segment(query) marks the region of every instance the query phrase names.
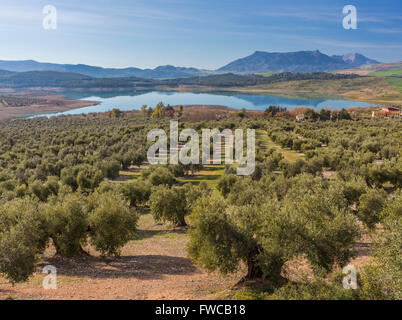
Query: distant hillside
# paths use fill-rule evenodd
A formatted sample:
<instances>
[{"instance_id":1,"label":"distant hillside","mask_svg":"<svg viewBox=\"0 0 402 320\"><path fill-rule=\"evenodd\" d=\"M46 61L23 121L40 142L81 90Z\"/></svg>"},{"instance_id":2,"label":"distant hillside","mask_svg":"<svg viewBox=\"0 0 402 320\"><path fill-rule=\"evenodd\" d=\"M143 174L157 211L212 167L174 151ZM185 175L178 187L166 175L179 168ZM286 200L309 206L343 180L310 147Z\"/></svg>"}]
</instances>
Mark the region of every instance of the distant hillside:
<instances>
[{"instance_id":1,"label":"distant hillside","mask_svg":"<svg viewBox=\"0 0 402 320\"><path fill-rule=\"evenodd\" d=\"M6 76L11 74L14 72L4 70L0 70L0 76Z\"/></svg>"},{"instance_id":2,"label":"distant hillside","mask_svg":"<svg viewBox=\"0 0 402 320\"><path fill-rule=\"evenodd\" d=\"M11 61L0 60L0 70L5 70L13 72L50 71L72 73L76 73L96 78L124 78L133 77L147 79L170 79L203 76L226 73L245 74L276 72L274 73L287 72L301 73L322 72L327 72L357 67L369 64L377 64L378 62L370 59L358 53L348 54L341 56L329 56L322 53L318 51L304 51L284 53L273 53L257 51L253 54L247 57L236 60L217 70L202 70L194 68L178 67L168 65L156 67L155 69L142 69L134 67L124 68L106 68L81 64L59 64L38 62L33 60Z\"/></svg>"},{"instance_id":3,"label":"distant hillside","mask_svg":"<svg viewBox=\"0 0 402 320\"><path fill-rule=\"evenodd\" d=\"M334 58L344 62L348 64L348 67L358 67L366 65L372 65L379 64L381 63L375 60L371 59L370 59L361 54L357 53L351 53L341 56L336 56L338 55L331 56Z\"/></svg>"},{"instance_id":4,"label":"distant hillside","mask_svg":"<svg viewBox=\"0 0 402 320\"><path fill-rule=\"evenodd\" d=\"M348 74L351 74L381 76L387 76L400 75L402 67L402 60L401 62L378 64L365 65L344 70L341 70L336 73Z\"/></svg>"},{"instance_id":5,"label":"distant hillside","mask_svg":"<svg viewBox=\"0 0 402 320\"><path fill-rule=\"evenodd\" d=\"M277 82L305 80L330 80L349 79L359 77L356 75L332 74L328 73L277 73L269 77L257 75L247 75L225 74L196 77L169 79L143 79L135 77L113 78L96 78L80 74L54 71L7 72L0 71L0 88L19 89L34 89L38 90L46 88L47 90L56 89L100 89L111 90L115 89L134 90L148 90L164 87L175 88L179 86L191 86L218 87L222 88L229 87L242 87L269 84Z\"/></svg>"},{"instance_id":6,"label":"distant hillside","mask_svg":"<svg viewBox=\"0 0 402 320\"><path fill-rule=\"evenodd\" d=\"M315 51L304 51L284 53L273 53L257 51L251 55L241 59L236 60L217 70L223 72L229 72L245 74L256 73L279 72L301 72L305 73L314 72L327 72L349 68L366 64L373 64L378 62L367 58L360 54L347 54L343 56L333 56L331 57L317 50Z\"/></svg>"},{"instance_id":7,"label":"distant hillside","mask_svg":"<svg viewBox=\"0 0 402 320\"><path fill-rule=\"evenodd\" d=\"M152 83L151 80L135 78L96 78L80 74L55 71L40 71L18 72L5 72L0 70L0 88L19 89L41 89L45 88L49 89L54 88L68 88L72 89L79 88L87 89L92 88L103 88L107 89L122 88L132 89L136 87L136 85L146 86Z\"/></svg>"},{"instance_id":8,"label":"distant hillside","mask_svg":"<svg viewBox=\"0 0 402 320\"><path fill-rule=\"evenodd\" d=\"M53 71L73 73L77 73L97 78L122 77L133 77L155 79L186 77L206 75L211 72L200 70L193 68L175 67L170 65L164 66L160 66L154 69L144 69L129 67L131 68L105 68L80 64L76 65L68 64L63 64L43 63L32 60L14 61L0 61L0 69L16 72L43 71Z\"/></svg>"},{"instance_id":9,"label":"distant hillside","mask_svg":"<svg viewBox=\"0 0 402 320\"><path fill-rule=\"evenodd\" d=\"M361 76L354 74L328 73L276 73L269 76L257 75L222 74L199 77L168 79L143 79L134 77L116 78L95 78L80 74L50 71L18 72L4 72L0 70L0 89L12 91L64 91L75 92L90 91L103 93L120 91L131 93L158 90L228 91L261 92L268 94L287 94L307 96L314 98L331 97L342 97L353 100L370 101L377 103L402 101L402 78L395 76L382 77L370 76Z\"/></svg>"}]
</instances>

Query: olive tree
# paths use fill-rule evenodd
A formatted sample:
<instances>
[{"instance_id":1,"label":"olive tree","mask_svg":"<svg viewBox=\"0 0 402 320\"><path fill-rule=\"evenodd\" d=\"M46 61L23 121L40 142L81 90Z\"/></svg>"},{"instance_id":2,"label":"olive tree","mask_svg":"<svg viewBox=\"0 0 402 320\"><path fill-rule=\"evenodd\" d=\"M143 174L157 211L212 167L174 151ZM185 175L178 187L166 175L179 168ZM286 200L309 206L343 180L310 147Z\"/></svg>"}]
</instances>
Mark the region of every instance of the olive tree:
<instances>
[{"instance_id":1,"label":"olive tree","mask_svg":"<svg viewBox=\"0 0 402 320\"><path fill-rule=\"evenodd\" d=\"M355 177L349 177L348 181L342 182L344 181L337 181L335 182L337 186L341 189L347 201L348 205L352 205L354 204L358 205L360 197L365 193L366 193L368 188L366 183L363 178L358 176L353 176Z\"/></svg>"},{"instance_id":2,"label":"olive tree","mask_svg":"<svg viewBox=\"0 0 402 320\"><path fill-rule=\"evenodd\" d=\"M99 167L102 172L104 176L110 179L114 179L118 177L119 176L119 172L121 168L121 164L116 160L105 160L100 163Z\"/></svg>"},{"instance_id":3,"label":"olive tree","mask_svg":"<svg viewBox=\"0 0 402 320\"><path fill-rule=\"evenodd\" d=\"M281 274L286 262L304 255L317 273L329 272L336 265L344 265L352 256L352 248L359 234L359 230L355 216L347 210L346 201L338 190L323 184L317 180L302 182L297 182L282 200L261 198L259 203L252 205L232 205L220 196L214 195L200 199L195 206L191 216L192 228L190 232L189 255L195 262L211 271L218 270L224 273L230 273L236 271L242 261L248 268L246 278L251 279L262 278L269 279L273 284L278 285L283 281Z\"/></svg>"},{"instance_id":4,"label":"olive tree","mask_svg":"<svg viewBox=\"0 0 402 320\"><path fill-rule=\"evenodd\" d=\"M154 186L165 185L172 186L176 181L175 177L167 167L161 167L157 166L159 167L155 167L155 169L151 171L148 177L148 181Z\"/></svg>"},{"instance_id":5,"label":"olive tree","mask_svg":"<svg viewBox=\"0 0 402 320\"><path fill-rule=\"evenodd\" d=\"M235 184L236 180L237 180L236 175L232 174L228 174L221 177L218 182L217 189L221 192L223 196L226 196L230 191L233 185Z\"/></svg>"},{"instance_id":6,"label":"olive tree","mask_svg":"<svg viewBox=\"0 0 402 320\"><path fill-rule=\"evenodd\" d=\"M182 186L177 186L170 188L166 186L160 186L153 188L150 198L150 208L155 220L160 221L168 221L177 226L186 226L187 224L185 218L188 215L192 212L194 206L199 198L211 194L211 191L205 183L195 186L189 183Z\"/></svg>"},{"instance_id":7,"label":"olive tree","mask_svg":"<svg viewBox=\"0 0 402 320\"><path fill-rule=\"evenodd\" d=\"M363 222L369 229L374 229L376 224L380 222L380 216L381 212L384 207L386 200L387 195L385 191L381 189L371 189L366 193L362 194L359 199L358 214L359 217Z\"/></svg>"},{"instance_id":8,"label":"olive tree","mask_svg":"<svg viewBox=\"0 0 402 320\"><path fill-rule=\"evenodd\" d=\"M175 187L169 188L165 185L161 185L152 189L152 192L150 198L150 204L151 212L153 216L156 221L168 221L172 223L177 226L186 226L185 217L188 213L186 201L186 193L183 187Z\"/></svg>"},{"instance_id":9,"label":"olive tree","mask_svg":"<svg viewBox=\"0 0 402 320\"><path fill-rule=\"evenodd\" d=\"M2 274L13 283L26 281L35 270L39 256L44 250L46 246L48 237L46 229L46 222L44 217L40 208L41 204L36 199L27 197L13 200L0 207L0 274Z\"/></svg>"},{"instance_id":10,"label":"olive tree","mask_svg":"<svg viewBox=\"0 0 402 320\"><path fill-rule=\"evenodd\" d=\"M110 255L119 256L121 248L132 238L135 233L138 219L138 215L135 209L130 207L129 203L120 193L113 191L109 191L104 193L100 193L96 192L90 196L88 200L89 204L89 230L90 242L97 250L101 252L102 256Z\"/></svg>"},{"instance_id":11,"label":"olive tree","mask_svg":"<svg viewBox=\"0 0 402 320\"><path fill-rule=\"evenodd\" d=\"M151 192L151 185L148 181L138 180L138 181L126 183L121 185L121 190L126 199L130 200L130 205L133 206L137 206L146 203L149 199Z\"/></svg>"},{"instance_id":12,"label":"olive tree","mask_svg":"<svg viewBox=\"0 0 402 320\"><path fill-rule=\"evenodd\" d=\"M188 183L182 186L184 190L185 194L186 206L187 214L191 213L198 199L203 198L201 197L209 196L212 192L212 190L208 187L207 183L203 181L198 185L196 186L190 183Z\"/></svg>"},{"instance_id":13,"label":"olive tree","mask_svg":"<svg viewBox=\"0 0 402 320\"><path fill-rule=\"evenodd\" d=\"M94 190L101 183L104 178L104 175L101 170L100 170L95 167L88 164L80 164L82 165L77 165L71 168L65 168L61 170L61 180L63 184L71 187L73 191L79 189L80 191L89 192Z\"/></svg>"},{"instance_id":14,"label":"olive tree","mask_svg":"<svg viewBox=\"0 0 402 320\"><path fill-rule=\"evenodd\" d=\"M133 153L132 158L132 162L134 166L140 167L143 162L146 161L147 157L146 156L146 151L144 149L140 149Z\"/></svg>"},{"instance_id":15,"label":"olive tree","mask_svg":"<svg viewBox=\"0 0 402 320\"><path fill-rule=\"evenodd\" d=\"M69 257L73 256L83 251L82 247L86 242L88 226L88 217L86 201L80 194L67 194L51 200L44 206L47 222L48 231L49 235L53 241L57 253Z\"/></svg>"},{"instance_id":16,"label":"olive tree","mask_svg":"<svg viewBox=\"0 0 402 320\"><path fill-rule=\"evenodd\" d=\"M374 246L375 251L374 256L374 260L363 268L362 277L362 299L389 299L402 300L402 263L401 259L402 245L402 197L400 193L399 196L386 206L381 215L383 219L384 232L381 233Z\"/></svg>"}]
</instances>

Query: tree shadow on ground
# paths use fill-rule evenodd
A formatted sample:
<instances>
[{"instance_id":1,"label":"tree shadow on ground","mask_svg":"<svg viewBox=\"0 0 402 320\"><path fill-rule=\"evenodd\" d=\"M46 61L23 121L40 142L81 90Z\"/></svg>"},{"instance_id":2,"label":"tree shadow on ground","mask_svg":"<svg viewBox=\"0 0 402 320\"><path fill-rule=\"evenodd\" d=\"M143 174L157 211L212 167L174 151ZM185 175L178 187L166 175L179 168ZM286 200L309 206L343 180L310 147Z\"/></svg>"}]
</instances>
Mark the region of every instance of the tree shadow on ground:
<instances>
[{"instance_id":1,"label":"tree shadow on ground","mask_svg":"<svg viewBox=\"0 0 402 320\"><path fill-rule=\"evenodd\" d=\"M355 246L354 251L357 257L364 256L368 256L373 254L373 247L372 243L356 242Z\"/></svg>"},{"instance_id":2,"label":"tree shadow on ground","mask_svg":"<svg viewBox=\"0 0 402 320\"><path fill-rule=\"evenodd\" d=\"M197 268L188 258L159 255L124 256L117 258L110 258L104 259L99 257L95 257L87 255L81 255L73 258L68 258L57 256L47 259L39 266L40 268L46 265L54 265L57 269L57 274L66 276L79 277L102 278L100 279L111 278L136 278L146 280L152 280L161 279L166 275L181 275L192 274L197 271Z\"/></svg>"},{"instance_id":3,"label":"tree shadow on ground","mask_svg":"<svg viewBox=\"0 0 402 320\"><path fill-rule=\"evenodd\" d=\"M184 228L180 228L182 229L166 230L137 230L136 234L133 238L132 240L141 240L154 237L155 236L162 236L171 234L173 235L177 235L186 234L186 229Z\"/></svg>"},{"instance_id":4,"label":"tree shadow on ground","mask_svg":"<svg viewBox=\"0 0 402 320\"><path fill-rule=\"evenodd\" d=\"M4 289L0 288L0 294L7 294L11 295L16 293L16 290ZM4 285L12 285L9 283L4 283ZM2 298L5 299L7 300L7 297L4 297L6 298ZM1 286L3 283L0 284Z\"/></svg>"},{"instance_id":5,"label":"tree shadow on ground","mask_svg":"<svg viewBox=\"0 0 402 320\"><path fill-rule=\"evenodd\" d=\"M205 167L204 166L203 171L219 171L225 168L220 165L210 165L210 167Z\"/></svg>"}]
</instances>

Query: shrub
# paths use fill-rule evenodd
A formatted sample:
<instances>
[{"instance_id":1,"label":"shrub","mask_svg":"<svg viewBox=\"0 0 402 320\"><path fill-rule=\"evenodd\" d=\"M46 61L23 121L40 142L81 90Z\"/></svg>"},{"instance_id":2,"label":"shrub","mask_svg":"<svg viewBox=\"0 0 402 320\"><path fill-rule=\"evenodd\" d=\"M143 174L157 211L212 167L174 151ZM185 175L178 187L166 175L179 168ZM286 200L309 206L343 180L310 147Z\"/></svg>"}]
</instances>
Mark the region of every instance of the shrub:
<instances>
[{"instance_id":1,"label":"shrub","mask_svg":"<svg viewBox=\"0 0 402 320\"><path fill-rule=\"evenodd\" d=\"M253 178L247 177L237 179L235 183L231 186L230 192L227 196L231 204L239 205L250 205L258 203L265 195L265 193L262 189L259 184L255 184L252 179Z\"/></svg>"},{"instance_id":2,"label":"shrub","mask_svg":"<svg viewBox=\"0 0 402 320\"><path fill-rule=\"evenodd\" d=\"M101 182L96 190L99 193L104 193L112 191L114 191L118 192L121 186L118 184L116 184L107 180L105 180Z\"/></svg>"},{"instance_id":3,"label":"shrub","mask_svg":"<svg viewBox=\"0 0 402 320\"><path fill-rule=\"evenodd\" d=\"M100 168L104 176L110 179L114 179L118 177L119 176L119 172L121 168L121 167L120 163L116 160L106 160L101 163Z\"/></svg>"},{"instance_id":4,"label":"shrub","mask_svg":"<svg viewBox=\"0 0 402 320\"><path fill-rule=\"evenodd\" d=\"M176 183L176 180L174 176L169 170L168 168L164 167L156 167L150 174L148 178L148 181L154 186L164 185L171 186L175 183Z\"/></svg>"},{"instance_id":5,"label":"shrub","mask_svg":"<svg viewBox=\"0 0 402 320\"><path fill-rule=\"evenodd\" d=\"M57 195L59 191L59 178L56 176L50 176L46 178L48 179L47 180L45 184L45 188L51 193L49 194Z\"/></svg>"},{"instance_id":6,"label":"shrub","mask_svg":"<svg viewBox=\"0 0 402 320\"><path fill-rule=\"evenodd\" d=\"M303 170L306 166L306 162L302 159L298 159L294 162L289 162L284 160L280 161L279 166L280 168L283 172L284 176L288 178L293 177L303 172Z\"/></svg>"},{"instance_id":7,"label":"shrub","mask_svg":"<svg viewBox=\"0 0 402 320\"><path fill-rule=\"evenodd\" d=\"M177 226L186 226L185 216L189 213L188 208L186 202L186 196L185 189L181 187L173 187L170 189L163 185L155 188L152 191L150 199L150 205L151 211L156 221L168 221L172 223Z\"/></svg>"},{"instance_id":8,"label":"shrub","mask_svg":"<svg viewBox=\"0 0 402 320\"><path fill-rule=\"evenodd\" d=\"M171 173L176 177L181 177L185 176L186 172L185 170L185 166L182 164L178 164L174 165L169 165L169 167L168 167Z\"/></svg>"},{"instance_id":9,"label":"shrub","mask_svg":"<svg viewBox=\"0 0 402 320\"><path fill-rule=\"evenodd\" d=\"M309 159L305 166L304 171L305 172L315 175L321 174L323 169L323 163L321 159L317 157L312 157L314 158Z\"/></svg>"},{"instance_id":10,"label":"shrub","mask_svg":"<svg viewBox=\"0 0 402 320\"><path fill-rule=\"evenodd\" d=\"M185 214L190 214L192 211L195 205L198 200L199 199L203 197L208 196L212 193L212 191L204 181L197 186L195 186L190 183L185 184L182 188L184 189L186 202L186 209L187 213Z\"/></svg>"},{"instance_id":11,"label":"shrub","mask_svg":"<svg viewBox=\"0 0 402 320\"><path fill-rule=\"evenodd\" d=\"M367 186L363 178L359 177L349 177L348 181L342 182L335 182L342 191L344 196L347 201L348 205L357 204L358 206L360 197L367 191Z\"/></svg>"},{"instance_id":12,"label":"shrub","mask_svg":"<svg viewBox=\"0 0 402 320\"><path fill-rule=\"evenodd\" d=\"M224 197L228 195L232 187L233 186L237 179L235 175L233 174L228 174L230 175L225 175L220 178L218 182L217 189L221 192Z\"/></svg>"},{"instance_id":13,"label":"shrub","mask_svg":"<svg viewBox=\"0 0 402 320\"><path fill-rule=\"evenodd\" d=\"M30 275L34 272L38 256L46 247L48 237L46 229L46 223L38 201L32 198L26 198L13 200L0 207L0 273L2 274L13 283L26 281Z\"/></svg>"},{"instance_id":14,"label":"shrub","mask_svg":"<svg viewBox=\"0 0 402 320\"><path fill-rule=\"evenodd\" d=\"M361 195L359 199L358 215L360 218L369 229L374 229L376 223L380 223L380 214L385 204L386 198L386 192L382 190L376 189L371 189L366 193Z\"/></svg>"},{"instance_id":15,"label":"shrub","mask_svg":"<svg viewBox=\"0 0 402 320\"><path fill-rule=\"evenodd\" d=\"M129 202L125 200L123 196L119 193L111 191L102 194L98 193L92 194L89 198L89 208L90 212L89 217L89 227L90 242L97 250L101 252L102 256L110 255L119 256L121 248L132 238L135 232L138 219L137 213L134 208L130 208Z\"/></svg>"},{"instance_id":16,"label":"shrub","mask_svg":"<svg viewBox=\"0 0 402 320\"><path fill-rule=\"evenodd\" d=\"M0 242L0 274L2 274L13 283L27 281L30 275L34 273L38 257L37 248L23 242L23 231L19 228L14 228L9 231L1 235Z\"/></svg>"},{"instance_id":17,"label":"shrub","mask_svg":"<svg viewBox=\"0 0 402 320\"><path fill-rule=\"evenodd\" d=\"M402 262L401 258L402 246L402 198L400 195L386 207L381 215L384 219L383 223L384 231L375 243L375 252L373 262L363 268L362 277L362 298L371 300L384 299L389 299L402 300Z\"/></svg>"},{"instance_id":18,"label":"shrub","mask_svg":"<svg viewBox=\"0 0 402 320\"><path fill-rule=\"evenodd\" d=\"M87 192L93 191L96 187L97 188L104 178L105 175L102 172L102 171L88 164L78 165L71 168L66 168L61 171L61 179L64 184L70 186L75 192L78 188L82 191Z\"/></svg>"},{"instance_id":19,"label":"shrub","mask_svg":"<svg viewBox=\"0 0 402 320\"><path fill-rule=\"evenodd\" d=\"M133 206L137 206L146 203L149 199L151 192L151 184L147 181L136 181L134 182L133 182L122 184L121 188L122 192L126 199L130 201L130 205Z\"/></svg>"},{"instance_id":20,"label":"shrub","mask_svg":"<svg viewBox=\"0 0 402 320\"><path fill-rule=\"evenodd\" d=\"M35 196L40 200L45 202L50 194L49 190L44 186L42 182L38 180L35 180L35 181L31 183L29 187L30 191L31 194Z\"/></svg>"},{"instance_id":21,"label":"shrub","mask_svg":"<svg viewBox=\"0 0 402 320\"><path fill-rule=\"evenodd\" d=\"M85 201L83 197L77 194L68 194L54 199L45 206L46 217L48 222L48 232L54 243L57 253L69 257L74 256L82 251L82 245L85 245L88 226L88 216Z\"/></svg>"},{"instance_id":22,"label":"shrub","mask_svg":"<svg viewBox=\"0 0 402 320\"><path fill-rule=\"evenodd\" d=\"M71 168L66 168L61 170L61 180L63 184L68 186L72 188L73 192L74 191L78 188L78 184L77 183L76 178L73 173Z\"/></svg>"},{"instance_id":23,"label":"shrub","mask_svg":"<svg viewBox=\"0 0 402 320\"><path fill-rule=\"evenodd\" d=\"M354 290L345 290L340 282L336 283L322 279L315 279L311 281L306 281L303 283L290 283L276 290L273 294L268 296L268 299L273 300L353 300L359 298L358 291Z\"/></svg>"},{"instance_id":24,"label":"shrub","mask_svg":"<svg viewBox=\"0 0 402 320\"><path fill-rule=\"evenodd\" d=\"M132 156L132 161L133 165L137 166L139 167L146 159L146 151L141 149L139 150L137 150Z\"/></svg>"}]
</instances>

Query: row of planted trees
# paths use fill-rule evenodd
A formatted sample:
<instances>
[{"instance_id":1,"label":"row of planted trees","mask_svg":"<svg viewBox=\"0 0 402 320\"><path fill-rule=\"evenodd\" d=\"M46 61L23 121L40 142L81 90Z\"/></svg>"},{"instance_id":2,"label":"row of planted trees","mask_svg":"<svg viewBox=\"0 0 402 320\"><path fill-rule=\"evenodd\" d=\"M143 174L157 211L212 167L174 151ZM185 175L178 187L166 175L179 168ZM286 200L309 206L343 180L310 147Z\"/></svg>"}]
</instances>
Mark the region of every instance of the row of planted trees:
<instances>
[{"instance_id":1,"label":"row of planted trees","mask_svg":"<svg viewBox=\"0 0 402 320\"><path fill-rule=\"evenodd\" d=\"M134 234L138 217L135 209L131 208L126 200L120 193L113 191L102 192L98 190L87 197L79 193L72 193L70 189L60 190L59 195L51 197L47 202L42 202L38 199L30 196L9 201L0 208L0 271L12 282L18 282L25 281L35 271L37 262L51 240L56 250L57 254L70 257L83 253L83 246L89 243L103 255L119 255L120 250L124 245Z\"/></svg>"},{"instance_id":2,"label":"row of planted trees","mask_svg":"<svg viewBox=\"0 0 402 320\"><path fill-rule=\"evenodd\" d=\"M383 189L374 189L366 185L364 180L358 178L347 181L328 182L322 178L303 173L291 178L266 173L257 181L250 178L240 178L229 175L222 178L219 184L220 192L201 197L196 203L189 218L191 222L189 250L189 255L195 262L211 271L217 270L224 274L236 272L244 265L248 269L245 279L264 280L266 284L266 290L272 294L271 298L312 299L402 299L400 257L401 259L402 203L402 195L399 191L389 196ZM342 289L342 268L356 255L355 246L363 231L376 239L372 249L374 253L373 260L360 268L358 290L350 291ZM298 259L303 259L314 273L309 275L309 280L294 282L289 279L289 268ZM377 224L381 225L381 232L376 229Z\"/></svg>"},{"instance_id":3,"label":"row of planted trees","mask_svg":"<svg viewBox=\"0 0 402 320\"><path fill-rule=\"evenodd\" d=\"M40 129L28 127L27 131L45 140L35 149L36 138L20 133L19 122L15 122L0 132L4 137L1 147L4 152L0 157L5 173L1 187L8 188L21 161L27 162L26 170L35 169L44 164L43 157L54 158L69 162L59 169L60 176L49 177L50 168L43 166L43 179L33 183L29 178L24 190L18 190L19 186L10 186L9 193L4 192L0 205L0 271L12 281L23 281L34 271L36 262L51 240L59 254L71 256L81 253L87 243L104 255L118 255L125 244L133 237L138 217L136 207L148 206L157 221L168 221L178 226L189 225L189 255L195 262L211 271L218 270L223 273L232 273L244 265L248 268L246 278L266 280L276 289L293 286L286 273L291 262L299 258L306 259L318 279L346 264L354 254L353 249L362 229L362 224L373 232L379 222L384 230L379 236L375 263L366 268L361 277L362 290L357 298L401 298L400 281L401 220L400 167L400 124L391 121L387 125L370 122L347 122L329 123L325 128L319 123L296 123L285 120L255 120L247 118L240 122L192 124L199 130L203 126L268 128L281 133L312 140L316 132L318 140L325 140L326 146L314 146L303 160L292 162L284 160L280 153L274 149L261 153L254 174L249 177L235 177L233 167L228 167L216 190L210 190L204 183L198 186L180 185L176 177L201 169L189 166L154 166L142 172L142 177L136 181L119 185L103 181L108 172L117 172L121 164L111 159L113 151L123 154L131 147L130 136L136 133L143 137L145 131L153 126L140 124L132 127L131 119L94 120L96 132L79 128L85 120L55 120L59 126L65 126L61 132L51 121L44 121L45 126ZM327 181L321 177L325 166L332 166L337 172L336 181ZM344 298L351 298L328 282L324 287ZM300 291L298 287L282 293L282 297ZM371 152L375 157L362 157L362 153ZM66 131L69 126L73 127L74 137ZM384 155L382 166L375 162ZM386 145L394 142L394 151ZM29 162L31 157L37 157L39 161ZM34 146L29 149L24 138ZM23 122L27 127L31 122Z\"/></svg>"},{"instance_id":4,"label":"row of planted trees","mask_svg":"<svg viewBox=\"0 0 402 320\"><path fill-rule=\"evenodd\" d=\"M88 244L103 256L119 256L124 245L134 237L139 216L137 208L149 205L156 221L169 221L182 226L186 225L184 217L191 212L192 204L208 189L191 185L177 186L177 177L187 174L191 170L190 166L178 165L174 166L155 166L145 170L138 181L121 184L112 183L101 178L97 181L95 170L91 181L81 183L80 174L76 174L76 180L67 178L63 174L61 180L51 176L45 184L31 185L32 191L14 198L0 205L0 272L13 283L25 281L35 271L37 262L49 245L53 245L57 255L68 257L85 254L84 247ZM87 174L86 179L90 178L92 174Z\"/></svg>"},{"instance_id":5,"label":"row of planted trees","mask_svg":"<svg viewBox=\"0 0 402 320\"><path fill-rule=\"evenodd\" d=\"M247 271L244 279L266 281L268 290L278 293L277 298L307 298L377 299L401 297L399 274L400 240L402 209L402 194L396 192L389 197L382 188L374 189L366 184L364 179L358 177L348 180L328 181L319 176L303 173L288 178L266 170L259 176L245 178L234 176L229 168L226 174L219 180L218 193L203 183L198 186L169 184L163 183L151 188L149 206L156 221L167 221L177 226L189 226L190 241L188 247L189 257L199 265L210 271L218 271L224 274L233 273L245 266ZM336 275L355 255L355 246L363 231L376 234L375 227L380 222L384 231L377 235L374 261L361 269L358 292L342 290L341 279ZM300 258L306 259L314 274L306 283L293 283L288 277L289 264ZM161 167L157 170L168 170Z\"/></svg>"},{"instance_id":6,"label":"row of planted trees","mask_svg":"<svg viewBox=\"0 0 402 320\"><path fill-rule=\"evenodd\" d=\"M181 225L182 218L178 219L175 214L179 212L181 217L188 215L190 230L189 255L195 262L211 271L217 270L225 274L234 272L243 266L247 267L246 279L266 280L271 286L271 298L309 299L400 299L402 295L400 259L402 222L401 166L400 153L400 124L393 122L387 123L386 129L380 124L369 121L354 123L339 122L323 129L321 124L292 124L285 121L280 124L285 126L284 132L297 130L307 136L312 136L315 129L327 136L325 146L315 145L310 154L305 155L306 160L285 161L278 151L272 149L262 153L253 175L245 178L235 176L233 168L226 168L225 173L218 185L219 192L204 192L192 206L191 210L169 210L171 201L163 202L163 198L169 196L185 203L178 189L174 186L170 191L163 187L159 192L161 197L151 196L157 203L151 206L153 213L164 212L164 218ZM362 233L374 239L372 260L360 268L358 290L347 291L342 288L342 269L356 253L355 246ZM304 259L315 274L301 283L291 282L287 275L290 266L297 259ZM329 181L322 176L322 172L332 166L336 171L336 178ZM348 144L338 142L343 137L350 139ZM368 152L373 153L369 158L363 155ZM359 130L359 137L352 135ZM392 151L388 143L393 143Z\"/></svg>"}]
</instances>

